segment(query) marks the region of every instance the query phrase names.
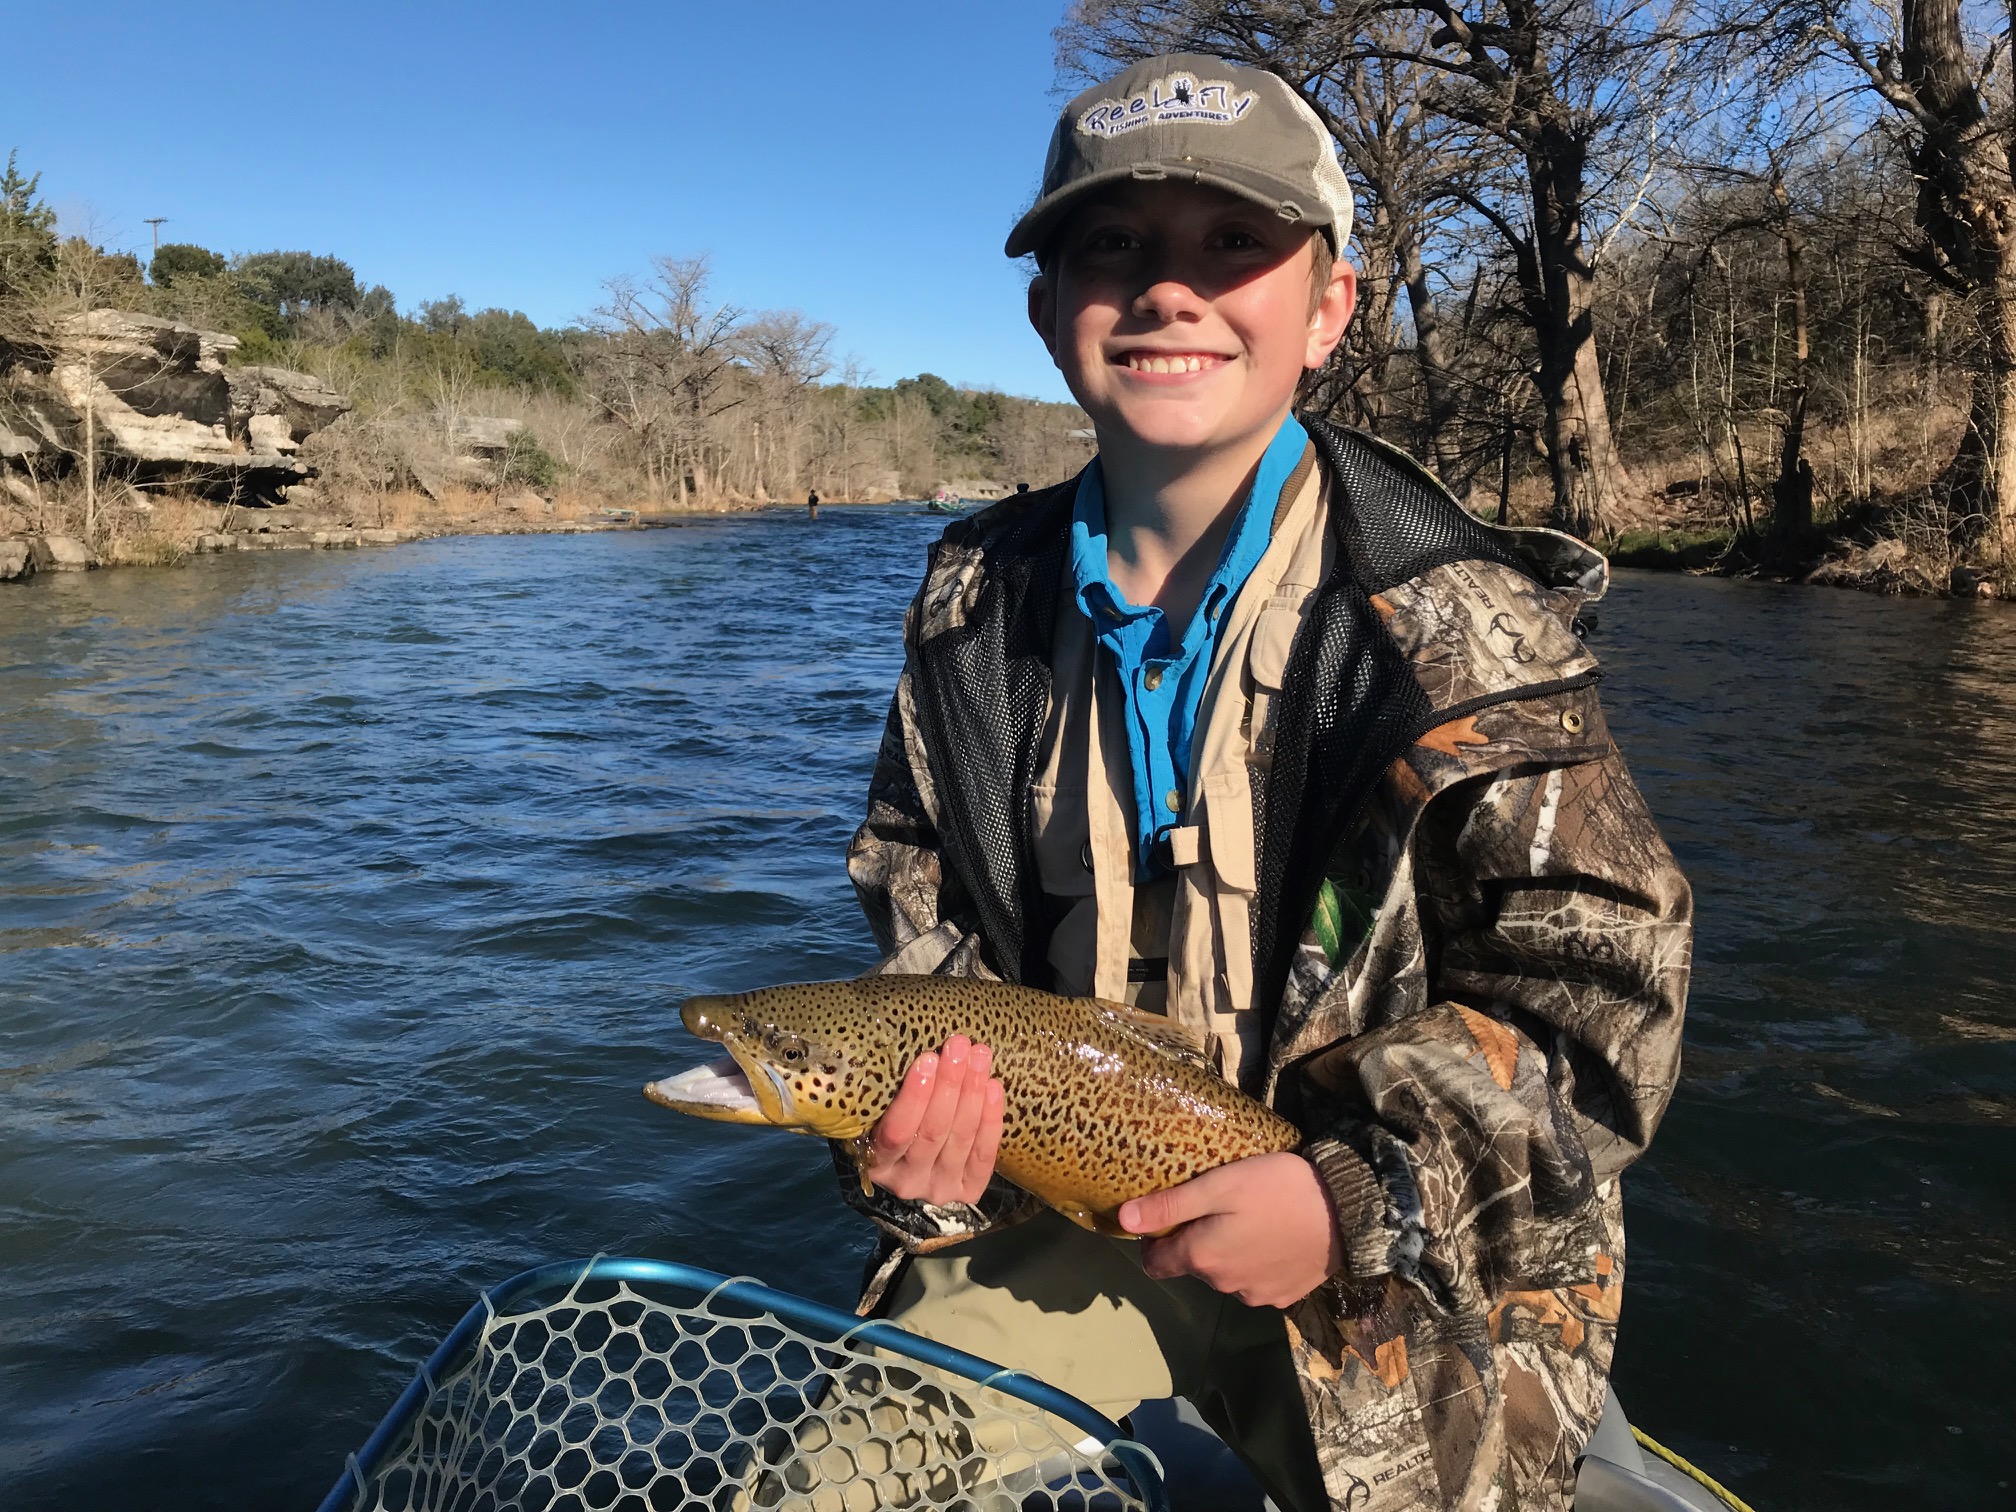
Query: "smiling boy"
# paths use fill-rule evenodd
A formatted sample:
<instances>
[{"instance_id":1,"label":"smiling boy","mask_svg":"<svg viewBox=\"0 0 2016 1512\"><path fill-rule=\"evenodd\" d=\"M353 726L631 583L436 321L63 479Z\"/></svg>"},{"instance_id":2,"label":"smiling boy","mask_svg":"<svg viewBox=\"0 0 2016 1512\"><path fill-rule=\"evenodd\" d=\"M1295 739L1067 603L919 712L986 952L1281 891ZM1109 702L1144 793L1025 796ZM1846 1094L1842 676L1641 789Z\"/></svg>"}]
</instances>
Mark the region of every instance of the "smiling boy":
<instances>
[{"instance_id":1,"label":"smiling boy","mask_svg":"<svg viewBox=\"0 0 2016 1512\"><path fill-rule=\"evenodd\" d=\"M946 531L905 624L906 659L850 869L891 970L990 975L1166 1014L1203 1045L1218 1070L1304 1130L1299 1151L1234 1163L1122 1210L1138 1246L1080 1231L992 1176L1003 1105L987 1049L957 1037L916 1064L876 1134L869 1211L889 1239L865 1300L906 1327L1037 1373L1117 1417L1148 1397L1188 1395L1286 1509L1564 1508L1604 1396L1623 1275L1619 1173L1647 1144L1673 1087L1688 969L1691 898L1607 735L1573 617L1606 579L1601 556L1564 536L1485 529L1404 455L1290 412L1302 375L1327 361L1353 312L1349 194L1327 131L1308 106L1275 76L1188 54L1147 60L1071 102L1055 129L1039 198L1008 239L1009 256L1035 255L1029 316L1098 434L1098 458L1074 481L1014 498Z\"/></svg>"}]
</instances>

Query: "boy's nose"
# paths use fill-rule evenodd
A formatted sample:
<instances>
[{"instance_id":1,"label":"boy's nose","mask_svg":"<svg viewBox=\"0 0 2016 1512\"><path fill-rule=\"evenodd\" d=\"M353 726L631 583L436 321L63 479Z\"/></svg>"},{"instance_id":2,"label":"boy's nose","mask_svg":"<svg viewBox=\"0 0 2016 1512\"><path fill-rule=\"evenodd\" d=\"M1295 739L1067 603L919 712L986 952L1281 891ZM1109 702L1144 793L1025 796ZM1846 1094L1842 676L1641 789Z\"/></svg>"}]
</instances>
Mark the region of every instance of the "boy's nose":
<instances>
[{"instance_id":1,"label":"boy's nose","mask_svg":"<svg viewBox=\"0 0 2016 1512\"><path fill-rule=\"evenodd\" d=\"M1133 313L1144 318L1153 318L1166 322L1199 310L1203 302L1189 280L1172 270L1161 270L1135 298Z\"/></svg>"}]
</instances>

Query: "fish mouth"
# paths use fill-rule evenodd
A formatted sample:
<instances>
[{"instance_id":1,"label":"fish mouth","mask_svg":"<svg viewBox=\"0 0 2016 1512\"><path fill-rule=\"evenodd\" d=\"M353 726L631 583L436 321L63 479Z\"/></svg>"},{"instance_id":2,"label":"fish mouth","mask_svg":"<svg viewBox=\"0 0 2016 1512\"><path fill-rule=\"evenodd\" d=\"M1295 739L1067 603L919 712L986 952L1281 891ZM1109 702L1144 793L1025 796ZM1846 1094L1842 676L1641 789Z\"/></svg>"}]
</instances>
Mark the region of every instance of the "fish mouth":
<instances>
[{"instance_id":1,"label":"fish mouth","mask_svg":"<svg viewBox=\"0 0 2016 1512\"><path fill-rule=\"evenodd\" d=\"M651 1101L675 1111L716 1121L764 1125L772 1123L746 1073L732 1056L724 1056L706 1064L645 1085L644 1094Z\"/></svg>"},{"instance_id":2,"label":"fish mouth","mask_svg":"<svg viewBox=\"0 0 2016 1512\"><path fill-rule=\"evenodd\" d=\"M789 1091L780 1073L760 1058L744 1052L728 1029L733 1017L722 1010L723 998L701 996L688 999L680 1008L683 1025L698 1038L719 1044L729 1053L696 1068L645 1085L644 1093L651 1101L688 1115L721 1122L796 1128Z\"/></svg>"}]
</instances>

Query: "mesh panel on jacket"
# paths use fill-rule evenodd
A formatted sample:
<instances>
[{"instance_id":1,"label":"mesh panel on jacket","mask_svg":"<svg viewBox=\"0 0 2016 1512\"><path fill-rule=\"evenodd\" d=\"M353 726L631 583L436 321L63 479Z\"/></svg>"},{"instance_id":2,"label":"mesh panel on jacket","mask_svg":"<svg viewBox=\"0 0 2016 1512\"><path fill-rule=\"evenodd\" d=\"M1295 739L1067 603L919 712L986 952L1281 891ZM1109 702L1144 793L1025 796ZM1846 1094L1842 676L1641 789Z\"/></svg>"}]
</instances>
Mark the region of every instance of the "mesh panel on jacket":
<instances>
[{"instance_id":1,"label":"mesh panel on jacket","mask_svg":"<svg viewBox=\"0 0 2016 1512\"><path fill-rule=\"evenodd\" d=\"M1046 910L1026 855L1032 832L1029 807L1051 687L1051 637L1068 544L1068 514L1074 483L1032 495L989 547L990 563L979 597L964 623L919 644L914 679L919 717L932 758L948 849L974 900L983 933L993 948L996 966L1011 980L1041 985L1045 978ZM947 532L946 548L964 546L964 533Z\"/></svg>"},{"instance_id":2,"label":"mesh panel on jacket","mask_svg":"<svg viewBox=\"0 0 2016 1512\"><path fill-rule=\"evenodd\" d=\"M1460 559L1492 561L1531 577L1531 569L1449 496L1440 483L1403 452L1359 432L1315 421L1307 426L1333 473L1341 496L1348 502L1343 542L1351 573L1367 593L1375 593Z\"/></svg>"}]
</instances>

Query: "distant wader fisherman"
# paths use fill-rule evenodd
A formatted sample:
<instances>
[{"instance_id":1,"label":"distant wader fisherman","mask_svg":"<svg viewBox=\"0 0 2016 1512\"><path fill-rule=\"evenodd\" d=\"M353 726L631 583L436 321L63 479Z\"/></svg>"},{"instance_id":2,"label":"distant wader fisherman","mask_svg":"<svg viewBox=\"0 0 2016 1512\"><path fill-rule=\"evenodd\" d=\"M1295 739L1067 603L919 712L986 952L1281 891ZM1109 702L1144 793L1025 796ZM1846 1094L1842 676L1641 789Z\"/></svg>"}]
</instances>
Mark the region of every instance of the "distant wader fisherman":
<instances>
[{"instance_id":1,"label":"distant wader fisherman","mask_svg":"<svg viewBox=\"0 0 2016 1512\"><path fill-rule=\"evenodd\" d=\"M809 492L807 500L808 518L816 521L820 502L819 494L814 490Z\"/></svg>"},{"instance_id":2,"label":"distant wader fisherman","mask_svg":"<svg viewBox=\"0 0 2016 1512\"><path fill-rule=\"evenodd\" d=\"M891 972L990 976L1166 1015L1235 1083L1298 1125L1300 1149L1237 1160L1119 1210L1133 1243L1086 1232L993 1175L1004 1106L989 1047L958 1035L915 1063L873 1135L867 1194L843 1152L846 1197L880 1224L884 1242L861 1303L904 1328L1037 1375L1117 1419L1144 1400L1185 1395L1287 1512L1569 1512L1579 1457L1602 1412L1625 1272L1620 1174L1651 1140L1676 1080L1690 949L1691 895L1610 738L1574 615L1608 580L1602 556L1567 536L1486 528L1412 458L1367 436L1290 413L1299 380L1328 361L1352 316L1351 199L1328 127L1282 78L1203 55L1150 58L1070 102L1054 130L1040 194L1004 249L1036 260L1028 313L1099 441L1084 472L949 524L903 626L906 657L848 868Z\"/></svg>"}]
</instances>

